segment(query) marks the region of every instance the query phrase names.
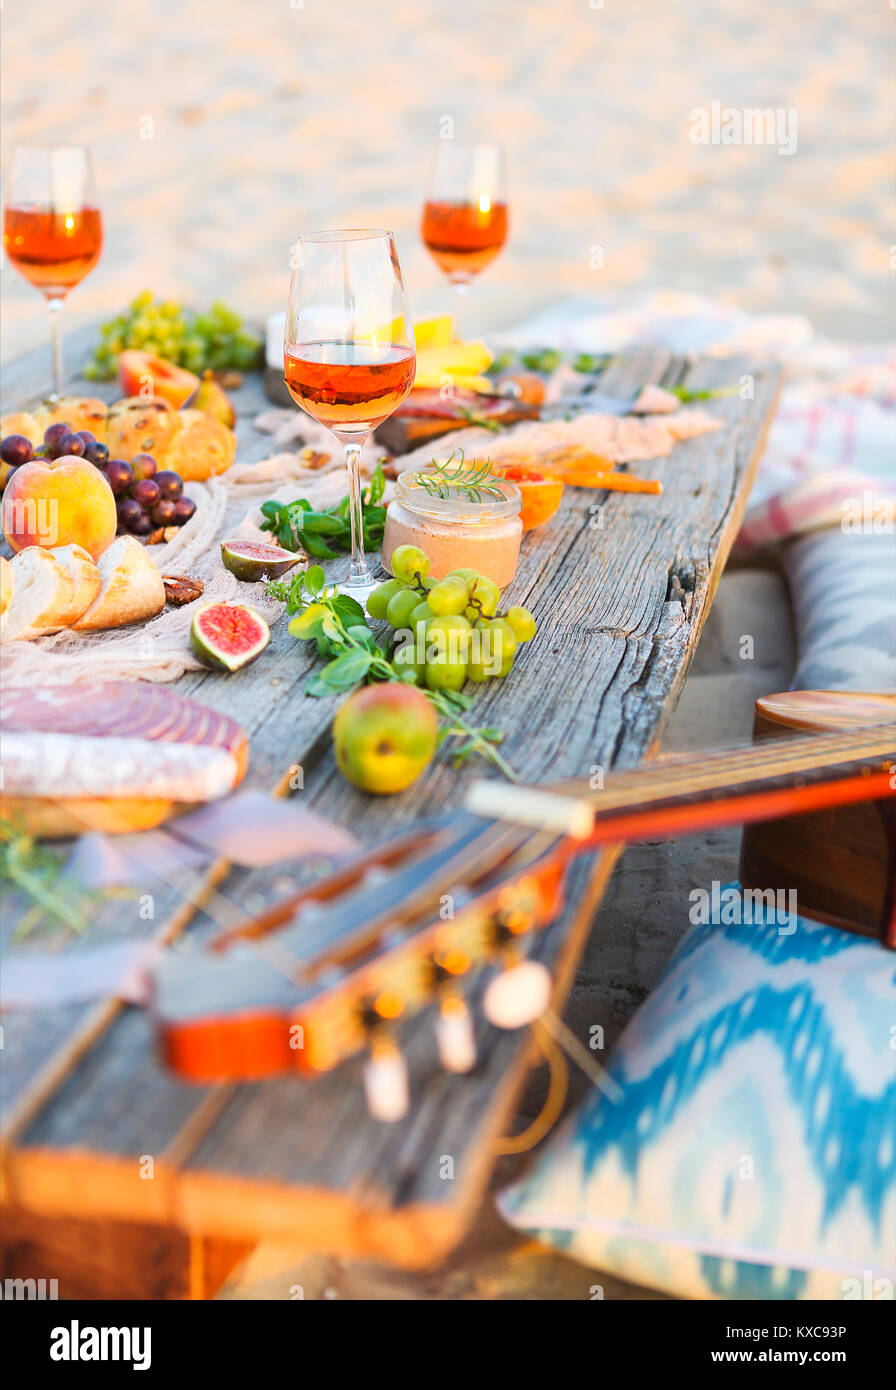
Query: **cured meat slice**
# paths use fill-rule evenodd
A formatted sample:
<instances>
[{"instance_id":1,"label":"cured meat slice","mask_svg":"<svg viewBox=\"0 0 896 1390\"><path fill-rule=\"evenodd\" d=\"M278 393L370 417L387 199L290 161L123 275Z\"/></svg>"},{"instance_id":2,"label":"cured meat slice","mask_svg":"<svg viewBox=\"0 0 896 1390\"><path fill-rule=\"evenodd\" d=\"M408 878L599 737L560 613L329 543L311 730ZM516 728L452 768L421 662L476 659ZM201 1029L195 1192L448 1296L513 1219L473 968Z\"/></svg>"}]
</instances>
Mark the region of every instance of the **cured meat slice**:
<instances>
[{"instance_id":1,"label":"cured meat slice","mask_svg":"<svg viewBox=\"0 0 896 1390\"><path fill-rule=\"evenodd\" d=\"M224 714L158 685L128 682L100 682L41 688L6 687L0 696L0 729L3 735L3 814L14 815L36 834L72 834L91 827L113 833L157 825L176 809L225 795L243 779L248 761L248 737L238 723Z\"/></svg>"},{"instance_id":2,"label":"cured meat slice","mask_svg":"<svg viewBox=\"0 0 896 1390\"><path fill-rule=\"evenodd\" d=\"M0 698L0 729L6 731L41 732L88 736L98 739L131 737L154 741L223 747L238 757L244 755L247 738L240 725L230 717L161 686L130 682L77 683L67 687L5 687Z\"/></svg>"}]
</instances>

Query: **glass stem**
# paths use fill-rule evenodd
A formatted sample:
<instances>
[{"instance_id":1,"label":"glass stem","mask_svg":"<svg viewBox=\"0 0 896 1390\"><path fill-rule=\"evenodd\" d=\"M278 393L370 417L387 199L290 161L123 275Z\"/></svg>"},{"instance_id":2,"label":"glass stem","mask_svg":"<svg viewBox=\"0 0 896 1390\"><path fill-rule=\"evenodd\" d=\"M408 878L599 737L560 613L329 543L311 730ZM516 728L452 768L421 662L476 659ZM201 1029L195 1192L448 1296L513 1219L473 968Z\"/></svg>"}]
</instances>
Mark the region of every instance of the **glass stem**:
<instances>
[{"instance_id":1,"label":"glass stem","mask_svg":"<svg viewBox=\"0 0 896 1390\"><path fill-rule=\"evenodd\" d=\"M360 468L361 447L356 443L346 443L344 447L347 468L349 476L349 504L352 548L350 568L347 582L348 586L365 586L373 583L364 550L362 511L362 488Z\"/></svg>"},{"instance_id":2,"label":"glass stem","mask_svg":"<svg viewBox=\"0 0 896 1390\"><path fill-rule=\"evenodd\" d=\"M451 278L450 282L451 288L451 296L453 303L453 312L455 323L456 335L459 339L463 340L463 333L460 327L461 316L460 311L468 295L470 287L470 278L462 278Z\"/></svg>"},{"instance_id":3,"label":"glass stem","mask_svg":"<svg viewBox=\"0 0 896 1390\"><path fill-rule=\"evenodd\" d=\"M62 396L64 376L61 327L60 319L64 301L60 298L50 298L48 302L50 317L52 368L52 377L53 387L51 399L58 399Z\"/></svg>"}]
</instances>

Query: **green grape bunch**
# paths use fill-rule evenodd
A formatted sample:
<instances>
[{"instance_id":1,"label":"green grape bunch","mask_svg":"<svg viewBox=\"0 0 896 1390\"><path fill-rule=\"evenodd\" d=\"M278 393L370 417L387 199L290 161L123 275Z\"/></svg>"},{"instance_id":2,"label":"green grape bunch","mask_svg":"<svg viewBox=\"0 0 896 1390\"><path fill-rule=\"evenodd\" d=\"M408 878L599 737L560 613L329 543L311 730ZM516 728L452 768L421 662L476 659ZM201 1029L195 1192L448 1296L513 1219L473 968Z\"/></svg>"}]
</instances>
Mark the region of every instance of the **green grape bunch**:
<instances>
[{"instance_id":1,"label":"green grape bunch","mask_svg":"<svg viewBox=\"0 0 896 1390\"><path fill-rule=\"evenodd\" d=\"M155 300L150 291L145 291L136 297L125 312L100 326L100 339L84 372L85 377L94 380L110 380L116 376L120 352L129 349L139 349L159 356L198 375L207 370L251 370L260 364L262 344L260 338L244 326L240 315L221 301L216 301L203 311L192 310L173 300Z\"/></svg>"},{"instance_id":2,"label":"green grape bunch","mask_svg":"<svg viewBox=\"0 0 896 1390\"><path fill-rule=\"evenodd\" d=\"M467 680L480 684L491 678L503 679L510 674L519 647L533 638L538 630L533 615L518 605L499 615L500 590L490 579L472 569L456 569L437 582L429 576L430 559L420 548L405 544L393 552L390 563L394 577L375 588L367 599L367 613L374 619L383 620L407 637L393 655L405 678L432 691L445 690L459 691Z\"/></svg>"}]
</instances>

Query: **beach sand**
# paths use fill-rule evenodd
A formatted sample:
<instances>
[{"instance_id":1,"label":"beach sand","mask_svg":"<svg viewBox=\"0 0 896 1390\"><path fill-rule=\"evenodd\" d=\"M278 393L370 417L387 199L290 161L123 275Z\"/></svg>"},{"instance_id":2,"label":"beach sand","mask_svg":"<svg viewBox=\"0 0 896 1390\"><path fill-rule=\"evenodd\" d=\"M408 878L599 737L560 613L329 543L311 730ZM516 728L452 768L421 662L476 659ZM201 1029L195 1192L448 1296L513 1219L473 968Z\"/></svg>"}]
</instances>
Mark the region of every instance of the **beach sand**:
<instances>
[{"instance_id":1,"label":"beach sand","mask_svg":"<svg viewBox=\"0 0 896 1390\"><path fill-rule=\"evenodd\" d=\"M878 340L893 330L893 277L888 251L896 223L890 175L896 32L886 2L845 7L839 0L781 0L760 10L736 0L659 5L648 0L484 0L337 0L153 0L77 0L72 5L11 5L4 9L3 174L16 141L88 142L95 152L106 231L104 258L68 303L72 324L115 313L144 287L201 302L220 295L257 320L284 306L291 246L302 229L382 224L395 231L414 310L419 317L447 307L447 287L419 241L418 222L429 150L449 120L455 137L500 140L509 150L510 243L462 307L461 328L472 334L506 326L566 295L657 285L716 292L749 309L802 312L831 336ZM768 146L692 144L691 114L722 106L795 110L797 143L792 155ZM3 357L46 341L45 313L38 294L8 268L4 269Z\"/></svg>"}]
</instances>

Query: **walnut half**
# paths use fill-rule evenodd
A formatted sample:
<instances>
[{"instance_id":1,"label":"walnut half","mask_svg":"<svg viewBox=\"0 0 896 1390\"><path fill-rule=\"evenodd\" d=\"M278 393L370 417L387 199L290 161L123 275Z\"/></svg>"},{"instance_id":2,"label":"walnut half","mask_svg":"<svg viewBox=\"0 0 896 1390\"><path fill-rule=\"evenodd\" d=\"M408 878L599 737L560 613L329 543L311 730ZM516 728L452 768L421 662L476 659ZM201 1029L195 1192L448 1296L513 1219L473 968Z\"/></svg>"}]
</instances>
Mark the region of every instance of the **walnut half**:
<instances>
[{"instance_id":1,"label":"walnut half","mask_svg":"<svg viewBox=\"0 0 896 1390\"><path fill-rule=\"evenodd\" d=\"M202 595L204 588L203 582L189 577L163 575L162 579L166 595L166 600L169 604L179 607L192 602Z\"/></svg>"}]
</instances>

